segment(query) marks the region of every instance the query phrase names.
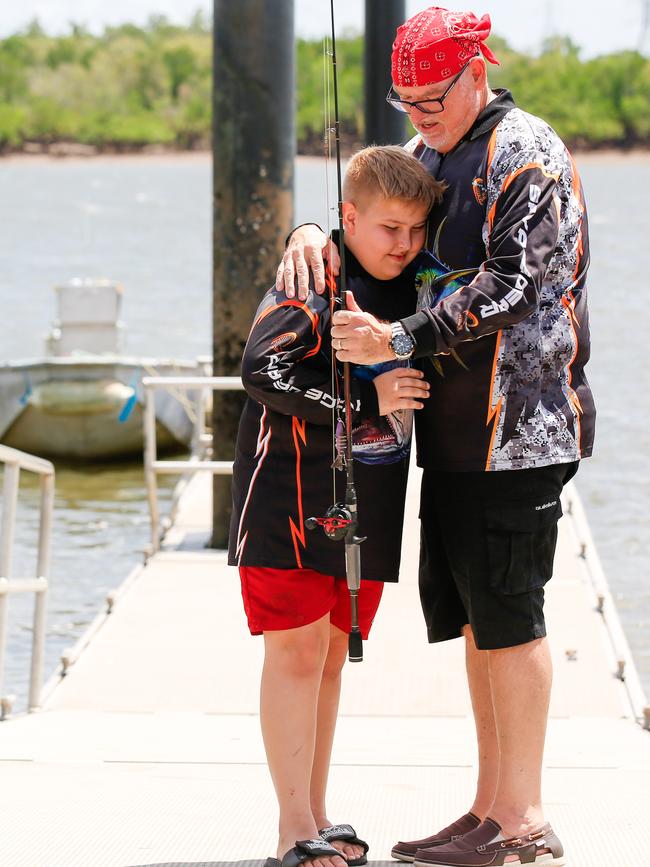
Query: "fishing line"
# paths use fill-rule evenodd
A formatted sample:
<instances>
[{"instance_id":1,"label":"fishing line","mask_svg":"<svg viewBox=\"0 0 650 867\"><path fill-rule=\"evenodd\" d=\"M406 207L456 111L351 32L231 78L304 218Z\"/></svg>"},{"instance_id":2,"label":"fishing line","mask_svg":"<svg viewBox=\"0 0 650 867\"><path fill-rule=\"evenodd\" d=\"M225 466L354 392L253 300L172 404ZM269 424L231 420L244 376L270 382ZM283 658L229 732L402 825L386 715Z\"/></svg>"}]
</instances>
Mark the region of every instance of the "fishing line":
<instances>
[{"instance_id":1,"label":"fishing line","mask_svg":"<svg viewBox=\"0 0 650 867\"><path fill-rule=\"evenodd\" d=\"M358 597L361 571L359 546L364 539L358 536L357 498L354 484L353 461L351 392L351 371L349 362L343 362L344 438L341 433L342 423L338 390L338 369L334 350L331 346L333 378L336 382L336 393L333 389L333 453L337 454L332 466L346 471L346 482L344 503L336 502L336 476L334 470L333 477L334 490L333 495L334 503L322 517L311 517L304 523L309 529L322 528L331 541L345 541L346 574L351 606L351 628L349 638L349 661L361 661L363 657L362 639L358 623ZM330 1L331 24L331 59L334 105L334 126L338 207L340 275L339 280L340 290L336 298L336 284L330 269L325 274L330 296L330 314L334 312L335 300L345 307L347 284L346 272L343 215L339 109L334 0ZM328 138L331 138L332 126L328 108L325 113ZM330 232L330 253L333 249ZM342 446L343 455L337 445ZM329 210L328 206L328 230L329 226Z\"/></svg>"}]
</instances>

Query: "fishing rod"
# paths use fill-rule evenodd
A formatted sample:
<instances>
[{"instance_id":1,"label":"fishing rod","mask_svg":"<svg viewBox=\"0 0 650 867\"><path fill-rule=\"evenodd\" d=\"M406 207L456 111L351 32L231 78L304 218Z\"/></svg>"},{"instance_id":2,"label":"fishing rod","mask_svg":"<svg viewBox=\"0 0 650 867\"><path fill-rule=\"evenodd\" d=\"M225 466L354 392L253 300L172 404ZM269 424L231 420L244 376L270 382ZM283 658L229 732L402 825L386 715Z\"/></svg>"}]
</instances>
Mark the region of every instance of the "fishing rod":
<instances>
[{"instance_id":1,"label":"fishing rod","mask_svg":"<svg viewBox=\"0 0 650 867\"><path fill-rule=\"evenodd\" d=\"M334 481L334 505L330 506L324 517L311 517L304 522L310 530L320 526L331 541L345 541L346 576L351 606L351 627L348 646L349 662L360 662L363 658L362 639L358 623L358 597L361 578L360 545L365 539L357 535L358 525L357 497L354 480L353 459L351 394L351 371L349 362L342 362L344 421L337 417L338 405L333 412L333 436L338 457L334 462L335 468L346 470L346 481L344 502L336 502L336 486ZM334 102L334 125L337 177L338 211L338 231L340 256L339 295L338 303L345 307L347 298L347 284L345 259L339 111L334 0L330 0L332 52L332 71ZM330 310L334 310L336 287L329 280ZM336 363L333 356L333 370Z\"/></svg>"}]
</instances>

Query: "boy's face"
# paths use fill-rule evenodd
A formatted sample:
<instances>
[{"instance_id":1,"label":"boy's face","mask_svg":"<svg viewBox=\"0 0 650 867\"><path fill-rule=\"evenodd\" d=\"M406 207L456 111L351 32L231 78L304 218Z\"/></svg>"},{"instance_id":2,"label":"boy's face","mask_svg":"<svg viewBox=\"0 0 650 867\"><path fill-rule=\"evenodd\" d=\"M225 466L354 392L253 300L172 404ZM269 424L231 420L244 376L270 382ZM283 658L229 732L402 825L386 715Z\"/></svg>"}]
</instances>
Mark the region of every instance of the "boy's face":
<instances>
[{"instance_id":1,"label":"boy's face","mask_svg":"<svg viewBox=\"0 0 650 867\"><path fill-rule=\"evenodd\" d=\"M367 272L378 279L389 280L398 276L423 247L426 235L427 215L426 206L417 201L401 199L389 199L376 195L360 201L358 205L352 202L343 202L343 219L346 244Z\"/></svg>"}]
</instances>

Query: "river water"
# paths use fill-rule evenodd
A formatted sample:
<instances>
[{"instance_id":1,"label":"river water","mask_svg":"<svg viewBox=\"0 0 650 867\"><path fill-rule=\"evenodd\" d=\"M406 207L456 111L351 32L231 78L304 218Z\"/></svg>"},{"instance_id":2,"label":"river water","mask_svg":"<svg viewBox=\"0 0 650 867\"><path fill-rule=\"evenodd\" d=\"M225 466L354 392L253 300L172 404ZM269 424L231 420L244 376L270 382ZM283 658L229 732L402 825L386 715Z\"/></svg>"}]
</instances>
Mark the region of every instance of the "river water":
<instances>
[{"instance_id":1,"label":"river water","mask_svg":"<svg viewBox=\"0 0 650 867\"><path fill-rule=\"evenodd\" d=\"M0 308L3 322L0 361L40 355L54 311L53 285L76 276L105 276L124 283L128 350L135 354L192 357L210 352L211 165L207 156L66 160L24 159L0 161ZM595 457L584 462L576 481L646 690L650 694L650 376L645 354L647 344L645 286L650 269L645 192L650 186L650 159L632 156L578 158L590 211L592 255L590 290L593 354L589 370L599 412ZM73 644L97 613L104 598L140 560L148 539L148 518L141 465L134 463L83 467L58 466L45 673L52 672L62 651ZM9 637L3 693L18 694L17 710L25 706L32 600L10 598ZM34 574L37 524L37 485L28 474L23 474L13 574ZM303 159L296 164L296 222L314 219L325 225L324 173L319 160ZM169 501L172 479L163 479L162 501Z\"/></svg>"}]
</instances>

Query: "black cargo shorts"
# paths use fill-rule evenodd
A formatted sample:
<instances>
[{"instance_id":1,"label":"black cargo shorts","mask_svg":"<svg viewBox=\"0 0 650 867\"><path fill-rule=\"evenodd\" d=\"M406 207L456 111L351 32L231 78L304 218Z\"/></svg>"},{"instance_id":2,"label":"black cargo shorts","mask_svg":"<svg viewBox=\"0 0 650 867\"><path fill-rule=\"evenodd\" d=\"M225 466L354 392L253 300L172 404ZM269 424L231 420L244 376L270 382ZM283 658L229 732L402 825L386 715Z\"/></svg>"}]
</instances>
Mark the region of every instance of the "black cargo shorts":
<instances>
[{"instance_id":1,"label":"black cargo shorts","mask_svg":"<svg viewBox=\"0 0 650 867\"><path fill-rule=\"evenodd\" d=\"M424 469L420 503L421 535L419 578L420 596L430 643L458 637L464 625L470 623L478 649L498 649L526 643L546 635L544 615L544 585L551 578L557 537L557 523L562 514L560 496L563 486L577 473L578 461L531 469L489 472L446 472Z\"/></svg>"}]
</instances>

